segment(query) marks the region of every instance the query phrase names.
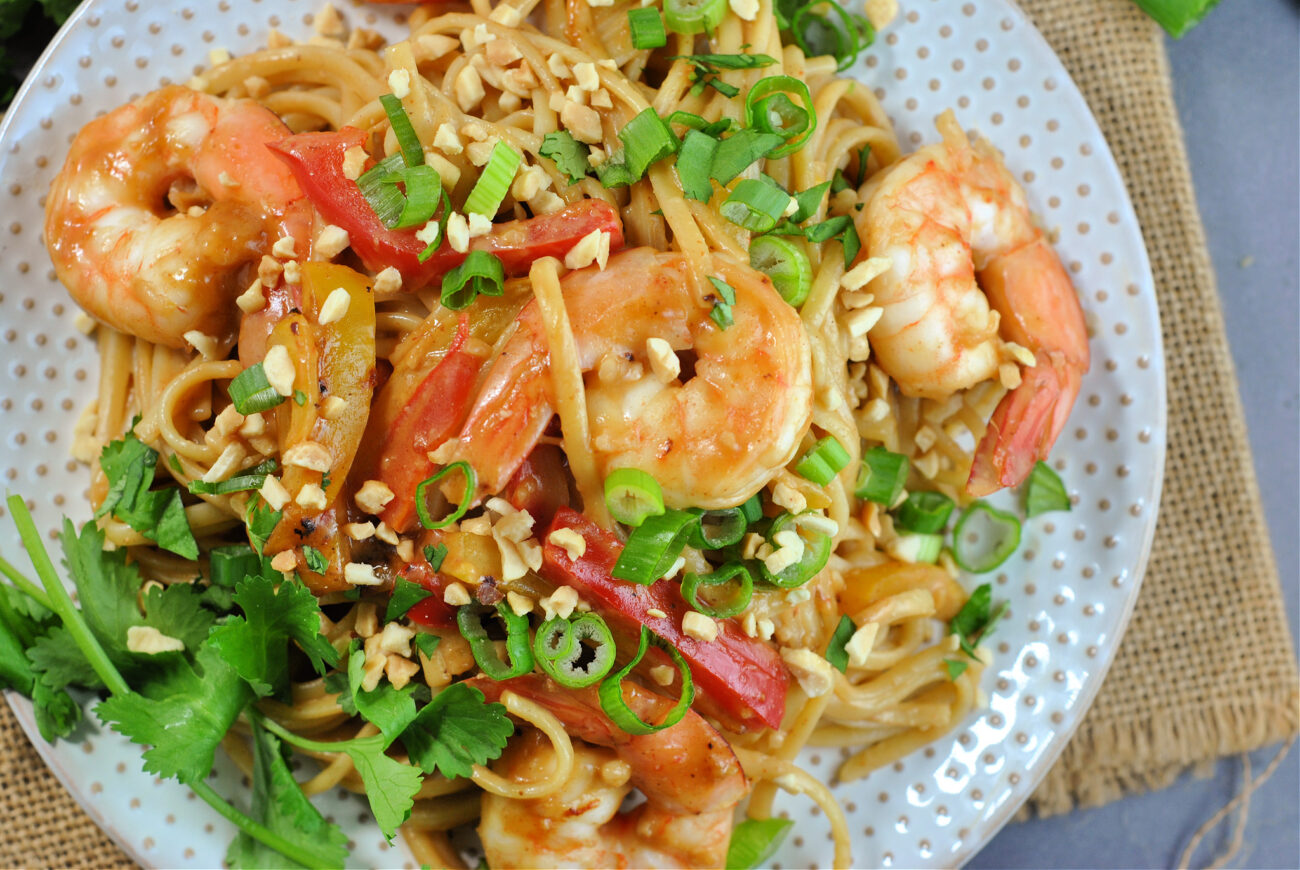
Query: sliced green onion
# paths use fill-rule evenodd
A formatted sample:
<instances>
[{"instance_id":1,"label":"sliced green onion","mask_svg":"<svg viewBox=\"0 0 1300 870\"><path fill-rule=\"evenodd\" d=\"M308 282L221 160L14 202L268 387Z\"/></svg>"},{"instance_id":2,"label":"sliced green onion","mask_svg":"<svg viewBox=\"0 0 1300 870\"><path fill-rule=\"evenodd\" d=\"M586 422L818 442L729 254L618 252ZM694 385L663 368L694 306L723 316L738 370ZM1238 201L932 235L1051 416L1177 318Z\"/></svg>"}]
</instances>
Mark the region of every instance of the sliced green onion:
<instances>
[{"instance_id":1,"label":"sliced green onion","mask_svg":"<svg viewBox=\"0 0 1300 870\"><path fill-rule=\"evenodd\" d=\"M457 612L457 624L460 633L469 644L476 663L489 678L499 681L523 675L533 670L534 662L532 647L529 636L529 623L527 617L515 614L511 608L503 603L497 603L495 610L505 624L507 633L506 648L509 664L503 661L498 653L495 643L489 636L482 622L483 616L490 612L487 608L471 605L459 608Z\"/></svg>"},{"instance_id":2,"label":"sliced green onion","mask_svg":"<svg viewBox=\"0 0 1300 870\"><path fill-rule=\"evenodd\" d=\"M762 235L752 240L749 251L750 266L767 275L782 298L793 307L801 306L809 294L812 278L812 268L807 255L799 245L780 236Z\"/></svg>"},{"instance_id":3,"label":"sliced green onion","mask_svg":"<svg viewBox=\"0 0 1300 870\"><path fill-rule=\"evenodd\" d=\"M943 547L943 536L939 534L927 534L911 532L900 532L894 542L890 545L888 550L891 556L902 562L933 564L937 561Z\"/></svg>"},{"instance_id":4,"label":"sliced green onion","mask_svg":"<svg viewBox=\"0 0 1300 870\"><path fill-rule=\"evenodd\" d=\"M773 10L779 29L786 30L790 28L793 17L809 0L777 0L773 5Z\"/></svg>"},{"instance_id":5,"label":"sliced green onion","mask_svg":"<svg viewBox=\"0 0 1300 870\"><path fill-rule=\"evenodd\" d=\"M734 323L732 308L736 300L734 288L717 277L709 276L709 280L719 295L713 299L714 305L710 312L710 317L720 329L724 330Z\"/></svg>"},{"instance_id":6,"label":"sliced green onion","mask_svg":"<svg viewBox=\"0 0 1300 870\"><path fill-rule=\"evenodd\" d=\"M842 242L846 269L856 257L861 247L861 242L851 217L842 214L806 228L805 234L809 241L819 244L837 238Z\"/></svg>"},{"instance_id":7,"label":"sliced green onion","mask_svg":"<svg viewBox=\"0 0 1300 870\"><path fill-rule=\"evenodd\" d=\"M502 296L504 292L504 265L496 255L483 250L471 250L463 262L445 274L442 281L441 304L452 310L461 310L469 306L479 295L492 296Z\"/></svg>"},{"instance_id":8,"label":"sliced green onion","mask_svg":"<svg viewBox=\"0 0 1300 870\"><path fill-rule=\"evenodd\" d=\"M796 464L796 472L805 478L821 486L827 486L842 469L848 465L850 458L849 454L834 436L828 435L818 440Z\"/></svg>"},{"instance_id":9,"label":"sliced green onion","mask_svg":"<svg viewBox=\"0 0 1300 870\"><path fill-rule=\"evenodd\" d=\"M855 497L887 506L891 506L896 502L904 487L910 470L910 464L907 456L889 451L880 445L865 452L854 490Z\"/></svg>"},{"instance_id":10,"label":"sliced green onion","mask_svg":"<svg viewBox=\"0 0 1300 870\"><path fill-rule=\"evenodd\" d=\"M1071 502L1062 479L1049 465L1042 461L1038 461L1030 473L1023 489L1023 499L1026 516L1031 518L1050 511L1070 511Z\"/></svg>"},{"instance_id":11,"label":"sliced green onion","mask_svg":"<svg viewBox=\"0 0 1300 870\"><path fill-rule=\"evenodd\" d=\"M727 0L663 0L664 14L667 27L675 32L689 35L715 30L722 20L728 8Z\"/></svg>"},{"instance_id":12,"label":"sliced green onion","mask_svg":"<svg viewBox=\"0 0 1300 870\"><path fill-rule=\"evenodd\" d=\"M643 585L650 585L664 576L674 564L688 541L692 528L698 521L698 517L690 512L668 509L662 514L645 517L642 524L633 530L611 573L612 577Z\"/></svg>"},{"instance_id":13,"label":"sliced green onion","mask_svg":"<svg viewBox=\"0 0 1300 870\"><path fill-rule=\"evenodd\" d=\"M723 548L739 542L744 535L749 522L740 507L726 509L697 511L701 521L698 526L693 527L689 541L690 546L703 550L714 550Z\"/></svg>"},{"instance_id":14,"label":"sliced green onion","mask_svg":"<svg viewBox=\"0 0 1300 870\"><path fill-rule=\"evenodd\" d=\"M974 573L986 573L1002 565L1018 548L1021 536L1021 524L1013 514L999 510L982 501L975 501L963 514L953 531L953 558L962 569Z\"/></svg>"},{"instance_id":15,"label":"sliced green onion","mask_svg":"<svg viewBox=\"0 0 1300 870\"><path fill-rule=\"evenodd\" d=\"M731 562L712 572L704 575L688 572L684 575L681 585L681 594L693 609L715 619L724 619L738 615L749 605L753 592L753 579L749 571L740 562ZM730 593L716 603L700 598L700 587L732 586Z\"/></svg>"},{"instance_id":16,"label":"sliced green onion","mask_svg":"<svg viewBox=\"0 0 1300 870\"><path fill-rule=\"evenodd\" d=\"M761 493L756 493L739 507L748 524L752 524L760 520L763 516Z\"/></svg>"},{"instance_id":17,"label":"sliced green onion","mask_svg":"<svg viewBox=\"0 0 1300 870\"><path fill-rule=\"evenodd\" d=\"M450 199L445 189L439 186L439 206L441 210L441 216L434 225L434 233L431 238L427 237L423 231L416 234L417 239L426 242L426 246L417 257L418 262L424 263L437 251L446 235L446 228L452 211ZM428 230L428 223L424 229Z\"/></svg>"},{"instance_id":18,"label":"sliced green onion","mask_svg":"<svg viewBox=\"0 0 1300 870\"><path fill-rule=\"evenodd\" d=\"M693 129L687 131L676 162L676 168L684 195L688 198L701 202L708 203L713 194L713 188L710 178L711 168L720 144L716 139L697 130Z\"/></svg>"},{"instance_id":19,"label":"sliced green onion","mask_svg":"<svg viewBox=\"0 0 1300 870\"><path fill-rule=\"evenodd\" d=\"M384 159L358 177L356 183L370 206L385 226L391 228L399 221L406 204L406 198L401 188L389 181L398 171L405 167L403 155L399 152Z\"/></svg>"},{"instance_id":20,"label":"sliced green onion","mask_svg":"<svg viewBox=\"0 0 1300 870\"><path fill-rule=\"evenodd\" d=\"M216 547L209 551L209 581L211 585L229 588L233 588L248 576L256 576L260 574L262 565L261 558L247 544L238 544Z\"/></svg>"},{"instance_id":21,"label":"sliced green onion","mask_svg":"<svg viewBox=\"0 0 1300 870\"><path fill-rule=\"evenodd\" d=\"M789 194L758 179L745 179L738 183L730 195L723 203L720 209L722 215L733 223L754 233L764 233L772 229L783 214L790 201Z\"/></svg>"},{"instance_id":22,"label":"sliced green onion","mask_svg":"<svg viewBox=\"0 0 1300 870\"><path fill-rule=\"evenodd\" d=\"M746 819L738 824L733 829L725 863L725 870L752 870L766 865L775 853L794 824L793 820L782 818Z\"/></svg>"},{"instance_id":23,"label":"sliced green onion","mask_svg":"<svg viewBox=\"0 0 1300 870\"><path fill-rule=\"evenodd\" d=\"M871 145L868 143L863 145L858 154L858 184L859 188L866 181L867 177L868 160L871 152Z\"/></svg>"},{"instance_id":24,"label":"sliced green onion","mask_svg":"<svg viewBox=\"0 0 1300 870\"><path fill-rule=\"evenodd\" d=\"M921 491L910 493L897 510L895 518L896 525L906 531L927 534L942 533L955 507L955 502L947 496L939 492Z\"/></svg>"},{"instance_id":25,"label":"sliced green onion","mask_svg":"<svg viewBox=\"0 0 1300 870\"><path fill-rule=\"evenodd\" d=\"M392 94L384 94L379 98L387 116L397 141L406 166L413 167L424 164L424 153L418 137L400 99Z\"/></svg>"},{"instance_id":26,"label":"sliced green onion","mask_svg":"<svg viewBox=\"0 0 1300 870\"><path fill-rule=\"evenodd\" d=\"M521 161L521 155L503 141L498 141L494 146L488 161L465 202L464 210L465 214L478 214L490 219L495 216L508 191Z\"/></svg>"},{"instance_id":27,"label":"sliced green onion","mask_svg":"<svg viewBox=\"0 0 1300 870\"><path fill-rule=\"evenodd\" d=\"M657 9L652 7L644 7L628 10L628 19L631 42L633 47L638 50L658 48L666 45L667 39L663 22Z\"/></svg>"},{"instance_id":28,"label":"sliced green onion","mask_svg":"<svg viewBox=\"0 0 1300 870\"><path fill-rule=\"evenodd\" d=\"M765 581L780 588L796 588L808 582L824 567L830 556L832 540L830 535L798 523L796 515L786 512L777 517L769 528L766 539L774 548L780 546L775 539L776 534L788 529L794 529L804 541L804 553L800 561L788 566L774 574L763 561L759 561L760 573Z\"/></svg>"},{"instance_id":29,"label":"sliced green onion","mask_svg":"<svg viewBox=\"0 0 1300 870\"><path fill-rule=\"evenodd\" d=\"M710 176L721 184L727 185L757 160L767 156L786 142L781 137L746 127L720 142L710 169Z\"/></svg>"},{"instance_id":30,"label":"sliced green onion","mask_svg":"<svg viewBox=\"0 0 1300 870\"><path fill-rule=\"evenodd\" d=\"M849 657L846 646L856 632L857 626L848 615L843 615L840 620L828 644L825 657L834 667L842 673L847 671Z\"/></svg>"},{"instance_id":31,"label":"sliced green onion","mask_svg":"<svg viewBox=\"0 0 1300 870\"><path fill-rule=\"evenodd\" d=\"M631 468L618 468L606 477L604 489L606 503L612 517L618 522L634 527L640 526L647 517L664 514L665 510L661 488L651 475L639 469Z\"/></svg>"},{"instance_id":32,"label":"sliced green onion","mask_svg":"<svg viewBox=\"0 0 1300 870\"><path fill-rule=\"evenodd\" d=\"M818 0L805 6L794 15L790 27L796 43L807 56L833 56L837 61L837 70L844 71L856 60L857 56L874 38L874 32L864 19L849 13L833 0ZM864 23L870 32L860 30ZM826 13L818 11L824 7L828 9Z\"/></svg>"},{"instance_id":33,"label":"sliced green onion","mask_svg":"<svg viewBox=\"0 0 1300 870\"><path fill-rule=\"evenodd\" d=\"M760 101L756 106L755 125L761 131L778 135L787 140L805 131L810 123L809 112L798 106L783 93L776 93Z\"/></svg>"},{"instance_id":34,"label":"sliced green onion","mask_svg":"<svg viewBox=\"0 0 1300 870\"><path fill-rule=\"evenodd\" d=\"M728 98L733 98L739 94L740 89L736 86L723 81L715 76L711 76L698 80L692 87L690 92L692 96L697 96L702 93L705 87L709 87L714 89Z\"/></svg>"},{"instance_id":35,"label":"sliced green onion","mask_svg":"<svg viewBox=\"0 0 1300 870\"><path fill-rule=\"evenodd\" d=\"M443 190L439 174L432 166L421 165L410 167L405 167L391 174L383 183L395 185L400 181L405 185L404 205L401 212L392 224L385 224L391 229L400 229L424 225L438 209L443 197Z\"/></svg>"},{"instance_id":36,"label":"sliced green onion","mask_svg":"<svg viewBox=\"0 0 1300 870\"><path fill-rule=\"evenodd\" d=\"M793 223L800 223L814 215L817 211L824 195L831 186L832 182L823 182L794 195L799 208L790 219Z\"/></svg>"},{"instance_id":37,"label":"sliced green onion","mask_svg":"<svg viewBox=\"0 0 1300 870\"><path fill-rule=\"evenodd\" d=\"M607 676L597 689L603 711L622 730L633 735L646 735L672 727L684 717L694 698L694 686L690 671L680 652L671 644L658 636L642 625L638 649L633 659L620 670ZM662 722L656 725L644 722L628 706L622 692L622 682L640 662L651 644L655 645L667 654L679 671L681 682L681 694L678 701Z\"/></svg>"},{"instance_id":38,"label":"sliced green onion","mask_svg":"<svg viewBox=\"0 0 1300 870\"><path fill-rule=\"evenodd\" d=\"M688 62L701 71L711 73L720 70L734 70L764 68L776 63L775 58L765 54L724 54L706 53L704 54L680 55L669 57L670 60L682 59Z\"/></svg>"},{"instance_id":39,"label":"sliced green onion","mask_svg":"<svg viewBox=\"0 0 1300 870\"><path fill-rule=\"evenodd\" d=\"M460 519L467 512L476 490L477 480L475 472L468 462L462 460L447 465L419 484L416 489L415 499L418 517L423 528L430 530L443 528ZM465 487L463 495L456 507L449 515L440 520L434 520L429 510L426 494L427 490L442 478L455 471L460 471L465 477Z\"/></svg>"},{"instance_id":40,"label":"sliced green onion","mask_svg":"<svg viewBox=\"0 0 1300 870\"><path fill-rule=\"evenodd\" d=\"M733 119L725 117L713 122L708 122L705 118L693 113L677 110L666 118L668 125L679 124L691 130L695 130L715 139L726 133L733 132L740 129L740 125Z\"/></svg>"},{"instance_id":41,"label":"sliced green onion","mask_svg":"<svg viewBox=\"0 0 1300 870\"><path fill-rule=\"evenodd\" d=\"M565 688L584 688L595 684L605 677L614 666L616 649L612 635L604 620L597 613L585 613L568 620L557 617L547 621L537 630L533 647L536 659L542 670Z\"/></svg>"},{"instance_id":42,"label":"sliced green onion","mask_svg":"<svg viewBox=\"0 0 1300 870\"><path fill-rule=\"evenodd\" d=\"M279 405L286 400L268 383L262 363L256 363L239 373L229 384L228 393L235 408L240 414L246 415L266 411Z\"/></svg>"},{"instance_id":43,"label":"sliced green onion","mask_svg":"<svg viewBox=\"0 0 1300 870\"><path fill-rule=\"evenodd\" d=\"M246 469L235 476L219 482L208 482L201 480L189 481L188 490L194 494L204 494L219 495L259 489L265 481L267 475L276 471L278 464L275 459L268 459L256 466Z\"/></svg>"},{"instance_id":44,"label":"sliced green onion","mask_svg":"<svg viewBox=\"0 0 1300 870\"><path fill-rule=\"evenodd\" d=\"M746 127L753 128L760 124L760 117L766 114L767 97L780 93L794 93L802 100L807 123L795 138L780 136L783 144L768 155L771 159L783 157L800 150L818 126L814 103L807 84L791 76L781 75L761 78L750 90L746 97L745 112Z\"/></svg>"},{"instance_id":45,"label":"sliced green onion","mask_svg":"<svg viewBox=\"0 0 1300 870\"><path fill-rule=\"evenodd\" d=\"M647 108L631 120L617 134L624 145L624 159L629 170L636 179L640 179L651 164L676 152L679 144L668 125L653 108Z\"/></svg>"}]
</instances>

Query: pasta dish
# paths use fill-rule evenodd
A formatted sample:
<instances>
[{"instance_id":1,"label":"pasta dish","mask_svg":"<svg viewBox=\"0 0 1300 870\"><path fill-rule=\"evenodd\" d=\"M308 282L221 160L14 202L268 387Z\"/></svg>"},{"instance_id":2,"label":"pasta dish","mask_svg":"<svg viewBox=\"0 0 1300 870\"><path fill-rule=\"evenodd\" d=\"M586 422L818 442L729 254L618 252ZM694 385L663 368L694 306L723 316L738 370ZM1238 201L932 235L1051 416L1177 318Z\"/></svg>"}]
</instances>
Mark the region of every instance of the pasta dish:
<instances>
[{"instance_id":1,"label":"pasta dish","mask_svg":"<svg viewBox=\"0 0 1300 870\"><path fill-rule=\"evenodd\" d=\"M980 578L1017 549L1022 518L1070 507L1065 486L1045 462L1090 362L1078 295L999 152L938 106L933 141L906 154L872 91L842 74L897 11L890 2L867 0L865 15L832 2L745 0L474 0L409 7L409 37L390 43L324 5L306 42L271 33L266 48L237 58L216 50L209 69L102 114L78 133L46 201L45 241L57 274L95 329L101 360L97 396L77 424L75 454L90 467L93 522L60 536L81 609L48 583L48 559L19 502L9 501L46 591L19 577L0 597L0 624L23 625L30 672L0 679L34 698L46 737L68 736L78 716L68 685L102 692L96 715L146 749L146 770L184 782L241 828L227 858L233 866L333 865L346 859L346 836L306 799L336 786L364 794L381 828L427 865L508 867L753 866L767 859L791 826L772 809L780 789L815 801L827 823L838 868L853 863L845 817L829 787L796 763L805 746L843 751L838 780L855 781L945 735L980 704L985 639L1003 611ZM219 745L246 771L254 788L247 813L205 783ZM981 500L1009 486L1022 488L1020 517ZM295 779L287 752L309 759Z\"/></svg>"}]
</instances>

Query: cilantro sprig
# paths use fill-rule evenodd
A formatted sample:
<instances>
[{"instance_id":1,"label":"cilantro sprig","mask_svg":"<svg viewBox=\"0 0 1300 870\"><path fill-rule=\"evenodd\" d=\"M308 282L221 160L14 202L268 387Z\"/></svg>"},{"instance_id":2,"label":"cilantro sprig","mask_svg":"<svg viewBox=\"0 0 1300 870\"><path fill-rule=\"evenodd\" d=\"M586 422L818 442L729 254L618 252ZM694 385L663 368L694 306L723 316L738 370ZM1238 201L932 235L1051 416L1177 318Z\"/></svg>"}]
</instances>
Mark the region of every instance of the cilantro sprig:
<instances>
[{"instance_id":1,"label":"cilantro sprig","mask_svg":"<svg viewBox=\"0 0 1300 870\"><path fill-rule=\"evenodd\" d=\"M108 443L101 453L100 464L109 482L109 491L94 517L98 519L110 513L150 540L154 540L163 548L191 560L198 559L198 548L185 515L179 488L173 487L152 489L159 455L157 451L140 441L131 430L122 439Z\"/></svg>"},{"instance_id":2,"label":"cilantro sprig","mask_svg":"<svg viewBox=\"0 0 1300 870\"><path fill-rule=\"evenodd\" d=\"M1001 601L995 608L992 604L991 584L985 583L976 588L967 601L949 623L949 633L958 636L960 649L971 661L977 658L976 647L993 632L1008 606L1008 601ZM963 659L945 659L944 663L950 678L955 680L967 669L969 662Z\"/></svg>"}]
</instances>

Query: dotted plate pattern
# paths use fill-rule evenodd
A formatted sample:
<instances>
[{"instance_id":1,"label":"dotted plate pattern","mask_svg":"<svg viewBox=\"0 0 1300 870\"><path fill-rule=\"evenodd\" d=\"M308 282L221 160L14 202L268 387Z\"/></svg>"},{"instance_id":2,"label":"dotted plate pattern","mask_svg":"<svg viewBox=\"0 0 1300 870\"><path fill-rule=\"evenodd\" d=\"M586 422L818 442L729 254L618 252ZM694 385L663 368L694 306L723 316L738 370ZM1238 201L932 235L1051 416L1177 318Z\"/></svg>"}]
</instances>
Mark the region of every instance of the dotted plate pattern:
<instances>
[{"instance_id":1,"label":"dotted plate pattern","mask_svg":"<svg viewBox=\"0 0 1300 870\"><path fill-rule=\"evenodd\" d=\"M1003 150L1080 292L1092 339L1093 363L1071 419L1051 457L1070 490L1075 509L1027 522L1020 551L989 580L1011 606L992 641L997 659L982 681L989 703L949 736L862 781L833 787L847 812L856 866L940 867L963 863L1007 821L1046 773L1094 698L1130 615L1154 534L1166 440L1164 364L1153 283L1138 224L1113 159L1088 108L1050 47L1009 0L959 4L950 0L909 0L902 15L850 73L880 96L908 150L936 140L933 119L946 108ZM54 276L41 240L45 192L76 130L103 111L201 70L214 47L241 53L263 45L269 28L306 38L318 0L220 0L216 4L91 0L74 15L37 65L0 127L0 409L0 472L8 489L26 496L40 528L54 531L62 514L85 521L88 472L70 460L71 433L81 409L94 394L98 363L93 342L74 329L75 306ZM105 830L144 866L190 868L220 865L233 829L184 788L142 773L138 746L95 726L89 708L80 743L42 744L27 702L9 693L6 697L52 770ZM314 801L349 833L353 866L415 866L401 843L385 844L362 799L333 792ZM826 867L832 858L827 822L808 800L782 794L777 809L800 822L773 867ZM402 12L339 2L351 22L399 36ZM212 784L239 804L247 795L237 768L220 758ZM804 753L802 763L828 782L845 753L822 749ZM17 557L18 538L0 507L0 549ZM1009 508L1013 498L1002 493L993 503Z\"/></svg>"}]
</instances>

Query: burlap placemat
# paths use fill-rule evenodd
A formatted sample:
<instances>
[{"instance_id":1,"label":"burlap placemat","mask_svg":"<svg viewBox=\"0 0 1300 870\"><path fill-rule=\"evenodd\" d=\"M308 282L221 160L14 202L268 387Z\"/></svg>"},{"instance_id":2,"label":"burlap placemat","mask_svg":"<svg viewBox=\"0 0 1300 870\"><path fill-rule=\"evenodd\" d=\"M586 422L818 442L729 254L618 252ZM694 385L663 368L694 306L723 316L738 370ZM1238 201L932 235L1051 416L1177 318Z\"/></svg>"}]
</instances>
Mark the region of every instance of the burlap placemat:
<instances>
[{"instance_id":1,"label":"burlap placemat","mask_svg":"<svg viewBox=\"0 0 1300 870\"><path fill-rule=\"evenodd\" d=\"M1021 0L1025 8L1066 65L1096 115L1124 175L1146 238L1159 296L1169 382L1169 444L1164 493L1152 557L1137 608L1111 673L1079 731L1029 804L1039 814L1061 813L1075 806L1105 803L1130 791L1163 786L1191 764L1273 743L1295 733L1300 703L1296 668L1256 485L1233 368L1175 110L1161 32L1126 0ZM84 814L44 766L5 705L0 709L0 866L130 866L130 862Z\"/></svg>"}]
</instances>

